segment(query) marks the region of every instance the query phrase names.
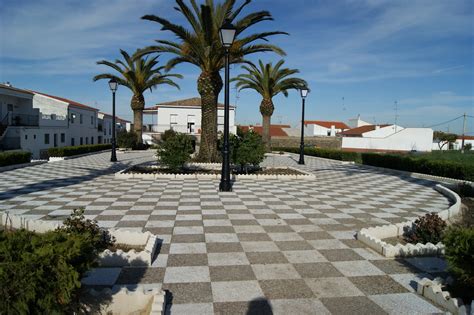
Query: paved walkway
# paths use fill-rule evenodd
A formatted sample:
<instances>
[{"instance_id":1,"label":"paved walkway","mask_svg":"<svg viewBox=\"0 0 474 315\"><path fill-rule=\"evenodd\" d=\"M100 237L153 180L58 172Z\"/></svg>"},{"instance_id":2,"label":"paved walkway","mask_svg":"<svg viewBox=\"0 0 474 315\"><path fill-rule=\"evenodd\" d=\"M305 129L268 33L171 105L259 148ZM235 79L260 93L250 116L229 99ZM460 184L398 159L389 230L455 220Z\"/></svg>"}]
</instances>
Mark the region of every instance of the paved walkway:
<instances>
[{"instance_id":1,"label":"paved walkway","mask_svg":"<svg viewBox=\"0 0 474 315\"><path fill-rule=\"evenodd\" d=\"M332 314L439 313L443 312L414 293L412 280L418 277L443 271L444 263L438 258L420 258L401 260L385 259L354 239L354 233L363 227L404 221L431 211L439 211L449 206L448 200L434 190L432 182L387 174L362 167L307 157L307 165L302 168L316 174L317 180L238 180L232 193L218 193L218 180L167 180L115 179L113 174L128 165L152 161L152 152L118 154L120 163L112 165L106 153L0 173L0 209L38 219L61 220L75 208L84 207L89 218L97 219L102 226L129 228L151 231L163 239L159 254L152 268L124 268L115 282L119 285L145 284L162 287L170 292L172 314L244 313L257 314ZM288 165L297 167L294 157L268 157L264 164L277 166Z\"/></svg>"}]
</instances>

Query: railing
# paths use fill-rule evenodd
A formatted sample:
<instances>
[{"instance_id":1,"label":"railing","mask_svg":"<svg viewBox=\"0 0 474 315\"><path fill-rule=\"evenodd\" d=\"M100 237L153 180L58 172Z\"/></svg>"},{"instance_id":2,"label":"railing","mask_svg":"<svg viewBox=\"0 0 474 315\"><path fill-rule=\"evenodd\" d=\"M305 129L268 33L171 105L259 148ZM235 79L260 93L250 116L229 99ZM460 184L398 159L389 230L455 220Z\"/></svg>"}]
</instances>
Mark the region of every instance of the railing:
<instances>
[{"instance_id":1,"label":"railing","mask_svg":"<svg viewBox=\"0 0 474 315\"><path fill-rule=\"evenodd\" d=\"M4 116L0 122L0 126L5 126L9 125L9 118L10 112L7 112L5 116Z\"/></svg>"},{"instance_id":2,"label":"railing","mask_svg":"<svg viewBox=\"0 0 474 315\"><path fill-rule=\"evenodd\" d=\"M37 115L16 114L15 114L13 116L12 114L11 125L14 126L38 126L39 124L39 116Z\"/></svg>"},{"instance_id":3,"label":"railing","mask_svg":"<svg viewBox=\"0 0 474 315\"><path fill-rule=\"evenodd\" d=\"M53 114L42 114L41 119L44 120L54 120L63 121L67 119L67 117L65 116Z\"/></svg>"}]
</instances>

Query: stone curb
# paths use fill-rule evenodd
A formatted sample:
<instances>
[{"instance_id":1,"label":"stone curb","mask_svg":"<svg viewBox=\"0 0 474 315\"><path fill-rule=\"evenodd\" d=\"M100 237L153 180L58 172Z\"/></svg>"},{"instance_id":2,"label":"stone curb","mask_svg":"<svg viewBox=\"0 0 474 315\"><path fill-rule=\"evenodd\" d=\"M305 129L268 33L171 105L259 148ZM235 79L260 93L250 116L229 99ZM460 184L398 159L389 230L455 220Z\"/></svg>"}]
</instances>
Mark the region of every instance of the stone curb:
<instances>
[{"instance_id":1,"label":"stone curb","mask_svg":"<svg viewBox=\"0 0 474 315\"><path fill-rule=\"evenodd\" d=\"M151 266L155 252L160 241L155 235L149 232L144 233L125 229L108 229L111 235L115 237L117 243L122 244L136 246L145 246L144 250L139 252L132 250L125 252L121 250L114 252L107 250L99 254L99 264L102 266L111 266L116 267L132 265L142 265ZM54 230L61 226L61 223L33 219L29 219L23 216L9 214L8 211L0 212L0 224L5 225L9 225L13 228L18 229L23 228L30 231L34 231L39 233L43 233Z\"/></svg>"},{"instance_id":2,"label":"stone curb","mask_svg":"<svg viewBox=\"0 0 474 315\"><path fill-rule=\"evenodd\" d=\"M115 173L115 178L122 179L134 179L132 178L141 179L220 179L221 174L207 174L203 173L191 174L127 174L126 172L130 170L133 166ZM316 175L297 168L291 167L286 167L283 169L290 169L299 172L303 174L295 175L284 174L280 175L268 175L270 174L259 175L253 174L231 175L231 180L246 179L264 180L269 179L281 179L285 180L298 179L315 179Z\"/></svg>"},{"instance_id":3,"label":"stone curb","mask_svg":"<svg viewBox=\"0 0 474 315\"><path fill-rule=\"evenodd\" d=\"M33 166L39 165L47 163L47 161L42 161L33 161L29 163L24 163L11 165L0 167L0 172L8 171L13 170L20 168L28 167Z\"/></svg>"},{"instance_id":4,"label":"stone curb","mask_svg":"<svg viewBox=\"0 0 474 315\"><path fill-rule=\"evenodd\" d=\"M119 288L115 287L111 289L107 288L99 291L92 289L86 291L91 295L100 299L101 296L106 297L111 299L111 303L107 305L103 311L108 314L109 312L115 314L134 314L141 310L144 311L151 299L151 306L150 315L161 315L165 314L166 306L166 292L156 289L146 290L140 287L136 291L131 291L124 287Z\"/></svg>"},{"instance_id":5,"label":"stone curb","mask_svg":"<svg viewBox=\"0 0 474 315\"><path fill-rule=\"evenodd\" d=\"M432 280L425 278L417 281L417 293L421 295L432 302L438 305L443 307L453 314L466 315L473 315L474 301L470 305L464 305L461 299L451 297L449 292L441 290L444 283L443 279L439 278Z\"/></svg>"},{"instance_id":6,"label":"stone curb","mask_svg":"<svg viewBox=\"0 0 474 315\"><path fill-rule=\"evenodd\" d=\"M49 161L47 162L55 162L60 161L73 159L83 157L97 154L111 151L111 149L107 149L105 150L104 150L93 152L77 155L61 157L49 157Z\"/></svg>"},{"instance_id":7,"label":"stone curb","mask_svg":"<svg viewBox=\"0 0 474 315\"><path fill-rule=\"evenodd\" d=\"M406 257L415 256L438 255L444 253L444 246L442 243L434 244L430 243L424 244L419 243L415 245L411 244L401 245L403 244L392 245L385 242L381 239L402 236L406 228L410 228L415 220L405 222L361 229L357 234L357 239L361 241L385 257ZM443 186L438 184L435 189L455 203L447 209L440 212L437 214L444 220L448 220L460 214L461 208L461 198L454 192Z\"/></svg>"}]
</instances>

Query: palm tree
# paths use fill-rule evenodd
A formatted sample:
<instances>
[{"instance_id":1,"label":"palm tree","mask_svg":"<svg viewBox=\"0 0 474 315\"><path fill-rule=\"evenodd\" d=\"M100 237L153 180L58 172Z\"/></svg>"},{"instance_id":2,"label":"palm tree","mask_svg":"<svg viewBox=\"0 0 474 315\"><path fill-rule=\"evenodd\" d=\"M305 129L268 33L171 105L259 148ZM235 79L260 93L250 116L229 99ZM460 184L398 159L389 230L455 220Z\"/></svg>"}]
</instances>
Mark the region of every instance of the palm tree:
<instances>
[{"instance_id":1,"label":"palm tree","mask_svg":"<svg viewBox=\"0 0 474 315\"><path fill-rule=\"evenodd\" d=\"M126 51L120 50L123 57L124 61L116 59L114 63L104 60L98 61L97 64L101 65L105 65L115 70L119 75L107 73L97 75L92 79L95 81L102 79L114 79L120 84L130 89L133 94L131 101L131 105L134 115L134 130L137 135L138 142L142 144L143 118L143 112L145 105L145 100L143 94L149 88L151 92L158 85L166 84L175 87L179 89L179 85L174 82L172 78L183 78L178 74L163 74L164 66L156 67L158 63L158 55L151 58L147 58L140 56L131 57Z\"/></svg>"},{"instance_id":2,"label":"palm tree","mask_svg":"<svg viewBox=\"0 0 474 315\"><path fill-rule=\"evenodd\" d=\"M262 124L263 128L263 140L267 151L270 151L270 133L271 117L274 111L274 106L272 98L281 92L286 98L288 95L288 90L295 89L300 89L307 86L306 80L290 76L300 72L295 69L281 68L285 61L280 60L274 67L272 63L263 64L259 59L259 67L252 64L241 67L248 72L241 74L232 80L236 82L236 86L239 90L248 89L253 89L263 97L259 108L263 118Z\"/></svg>"},{"instance_id":3,"label":"palm tree","mask_svg":"<svg viewBox=\"0 0 474 315\"><path fill-rule=\"evenodd\" d=\"M246 0L239 6L235 6L236 0L226 0L222 3L215 4L213 0L207 0L200 7L195 0L190 0L190 5L185 4L183 0L176 0L176 10L182 13L190 26L190 30L171 22L166 19L153 15L145 15L142 19L154 21L160 24L163 30L171 31L179 41L157 40L158 45L150 46L140 50L139 54L159 53L166 52L175 55L168 63L166 67L168 70L181 63L190 63L200 68L201 72L197 82L197 89L201 97L201 107L202 114L201 127L202 128L200 150L198 158L203 161L213 162L219 159L217 148L217 107L218 97L223 85L222 79L219 72L224 66L224 52L219 35L219 30L226 19L232 22L237 29L235 42L230 49L230 57L231 63L239 63L246 62L245 56L260 52L275 52L281 55L285 55L283 50L274 45L256 42L260 40L268 41L268 37L279 34L288 34L280 31L264 32L238 37L245 31L255 24L273 19L268 11L252 12L242 18L238 18L243 9L252 1Z\"/></svg>"}]
</instances>

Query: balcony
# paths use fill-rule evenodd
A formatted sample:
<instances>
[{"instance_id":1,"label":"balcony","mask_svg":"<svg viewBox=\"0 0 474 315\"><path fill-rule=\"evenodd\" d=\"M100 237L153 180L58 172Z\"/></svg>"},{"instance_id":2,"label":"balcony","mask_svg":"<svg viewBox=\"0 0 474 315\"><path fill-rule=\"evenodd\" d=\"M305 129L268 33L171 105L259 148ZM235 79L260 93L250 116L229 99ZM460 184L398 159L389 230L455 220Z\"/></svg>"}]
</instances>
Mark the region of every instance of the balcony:
<instances>
[{"instance_id":1,"label":"balcony","mask_svg":"<svg viewBox=\"0 0 474 315\"><path fill-rule=\"evenodd\" d=\"M0 125L5 127L8 126L32 126L36 127L39 126L39 115L20 114L8 112L3 118L0 122Z\"/></svg>"}]
</instances>

